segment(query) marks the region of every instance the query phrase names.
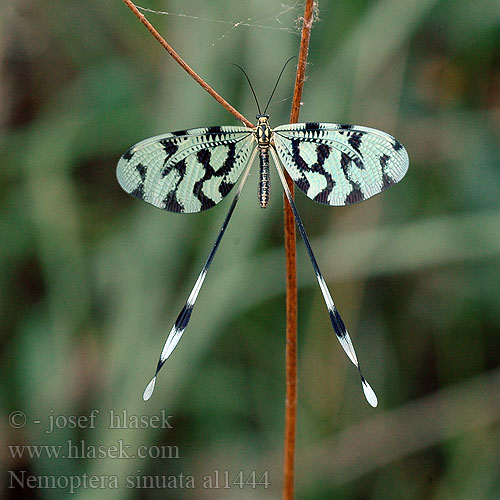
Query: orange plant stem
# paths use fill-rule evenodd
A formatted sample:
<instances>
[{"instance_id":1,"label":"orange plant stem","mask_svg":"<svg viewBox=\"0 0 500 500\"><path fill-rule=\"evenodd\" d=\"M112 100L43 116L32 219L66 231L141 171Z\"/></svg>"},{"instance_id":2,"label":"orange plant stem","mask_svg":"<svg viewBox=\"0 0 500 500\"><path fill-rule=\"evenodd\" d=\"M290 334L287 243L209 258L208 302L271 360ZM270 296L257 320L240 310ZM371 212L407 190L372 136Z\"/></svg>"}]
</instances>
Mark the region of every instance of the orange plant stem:
<instances>
[{"instance_id":1,"label":"orange plant stem","mask_svg":"<svg viewBox=\"0 0 500 500\"><path fill-rule=\"evenodd\" d=\"M296 231L294 217L285 194L284 197L284 228L286 271L286 389L285 412L284 466L283 500L294 500L295 450L296 434L297 386L297 288L296 265ZM297 68L294 93L290 118L290 124L298 121L305 74L311 29L313 20L314 0L307 0L305 7L298 64ZM293 197L294 191L293 181L285 171L286 181Z\"/></svg>"}]
</instances>

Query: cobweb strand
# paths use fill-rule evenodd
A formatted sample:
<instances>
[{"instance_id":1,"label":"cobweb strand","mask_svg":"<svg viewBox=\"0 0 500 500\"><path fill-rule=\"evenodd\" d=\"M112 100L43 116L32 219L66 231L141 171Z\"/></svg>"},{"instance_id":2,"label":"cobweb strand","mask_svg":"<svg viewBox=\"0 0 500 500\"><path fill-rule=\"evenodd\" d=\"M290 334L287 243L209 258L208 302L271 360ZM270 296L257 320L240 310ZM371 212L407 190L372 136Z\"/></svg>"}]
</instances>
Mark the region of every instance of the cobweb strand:
<instances>
[{"instance_id":1,"label":"cobweb strand","mask_svg":"<svg viewBox=\"0 0 500 500\"><path fill-rule=\"evenodd\" d=\"M269 20L273 20L281 24L280 18L289 13L297 9L301 1L298 0L292 5L281 4L282 10L275 14L268 15L277 9L270 9L255 16L236 22L218 19L208 18L181 13L176 13L165 11L160 11L137 5L136 6L140 11L150 13L157 15L164 15L211 23L222 24L231 26L230 31L239 27L250 27L280 31L296 35L300 35L300 31L297 26L292 27L280 26L274 26L267 24L259 24ZM258 18L267 15L267 17L260 19Z\"/></svg>"}]
</instances>

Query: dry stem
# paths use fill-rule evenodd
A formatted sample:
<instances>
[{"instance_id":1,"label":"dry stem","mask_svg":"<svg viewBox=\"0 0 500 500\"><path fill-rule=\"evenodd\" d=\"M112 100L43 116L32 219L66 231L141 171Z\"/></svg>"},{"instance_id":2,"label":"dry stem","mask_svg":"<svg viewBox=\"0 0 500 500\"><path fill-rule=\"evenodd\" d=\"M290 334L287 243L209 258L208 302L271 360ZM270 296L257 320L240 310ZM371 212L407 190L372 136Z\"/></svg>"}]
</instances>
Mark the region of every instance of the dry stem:
<instances>
[{"instance_id":1,"label":"dry stem","mask_svg":"<svg viewBox=\"0 0 500 500\"><path fill-rule=\"evenodd\" d=\"M283 500L293 500L294 494L295 450L296 432L297 384L297 289L296 266L296 234L294 216L285 194L284 197L284 224L286 268L286 391L285 414L284 467ZM305 7L298 64L297 68L294 93L290 118L290 123L298 122L303 87L305 79L305 73L313 15L314 0L307 0ZM293 197L294 187L291 179L285 171L288 186Z\"/></svg>"}]
</instances>

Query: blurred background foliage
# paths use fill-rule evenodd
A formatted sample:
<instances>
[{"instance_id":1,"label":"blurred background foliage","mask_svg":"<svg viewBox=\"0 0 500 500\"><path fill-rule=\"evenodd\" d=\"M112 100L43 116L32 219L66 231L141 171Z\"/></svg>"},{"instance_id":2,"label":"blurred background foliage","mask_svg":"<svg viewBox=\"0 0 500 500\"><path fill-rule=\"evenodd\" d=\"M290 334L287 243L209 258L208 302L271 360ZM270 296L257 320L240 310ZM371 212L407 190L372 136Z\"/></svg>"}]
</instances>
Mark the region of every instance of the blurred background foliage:
<instances>
[{"instance_id":1,"label":"blurred background foliage","mask_svg":"<svg viewBox=\"0 0 500 500\"><path fill-rule=\"evenodd\" d=\"M29 499L279 499L281 490L284 383L284 270L281 193L276 175L271 206L265 211L258 209L254 170L202 291L185 337L161 373L154 398L146 404L140 399L165 338L206 257L230 202L201 214L181 216L163 212L125 195L114 178L118 157L134 142L166 131L236 122L174 63L121 2L13 1L5 5L0 20L1 279L1 484L4 498ZM499 356L500 302L500 11L497 0L323 0L313 29L301 120L357 123L385 130L402 140L410 155L410 170L401 184L365 203L347 208L325 208L297 193L297 202L322 269L355 342L366 375L378 393L380 406L374 411L364 401L356 372L337 344L309 262L298 240L299 308L299 397L297 467L297 499L375 499L492 500L500 498ZM139 4L171 15L148 14L149 19L200 75L251 120L257 111L245 79L229 62L239 63L248 71L261 102L265 102L285 59L297 53L303 2L292 0L144 2ZM178 446L179 458L150 459L79 459L15 456L7 445L67 445L70 440L88 447L117 445ZM66 489L21 488L7 471L36 476L118 476L118 487ZM235 476L269 471L270 488L202 489L202 478L217 469ZM166 412L174 429L109 429L109 410L150 417ZM294 77L289 67L270 108L272 124L287 123ZM89 415L93 409L100 411L95 429L62 428L47 432L50 416ZM194 475L197 488L161 489L138 487L141 477L179 476ZM9 414L24 411L28 422L21 430L9 425Z\"/></svg>"}]
</instances>

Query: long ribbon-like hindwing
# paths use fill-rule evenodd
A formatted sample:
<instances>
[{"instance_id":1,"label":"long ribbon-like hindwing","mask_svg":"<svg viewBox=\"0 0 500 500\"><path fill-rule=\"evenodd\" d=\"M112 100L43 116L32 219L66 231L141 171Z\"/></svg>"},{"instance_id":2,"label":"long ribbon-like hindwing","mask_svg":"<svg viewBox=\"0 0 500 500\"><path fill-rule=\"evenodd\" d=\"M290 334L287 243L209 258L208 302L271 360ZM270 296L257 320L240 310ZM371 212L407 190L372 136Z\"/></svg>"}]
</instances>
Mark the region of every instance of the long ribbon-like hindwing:
<instances>
[{"instance_id":1,"label":"long ribbon-like hindwing","mask_svg":"<svg viewBox=\"0 0 500 500\"><path fill-rule=\"evenodd\" d=\"M246 181L256 154L257 149L254 149L241 180L240 184L236 193L210 253L183 308L176 320L167 338L161 353L154 376L147 386L143 394L143 398L145 401L150 398L154 390L157 375L160 370L180 340L189 322L193 308L205 278L225 232L240 196L242 190Z\"/></svg>"},{"instance_id":2,"label":"long ribbon-like hindwing","mask_svg":"<svg viewBox=\"0 0 500 500\"><path fill-rule=\"evenodd\" d=\"M301 220L290 192L280 165L278 157L273 148L270 149L285 193L292 209L296 222L298 228L308 252L316 277L325 301L332 325L338 340L349 358L358 369L361 379L363 391L367 400L371 406L377 407L378 401L375 393L362 374L355 350L348 332L335 305L318 265L304 227Z\"/></svg>"}]
</instances>

